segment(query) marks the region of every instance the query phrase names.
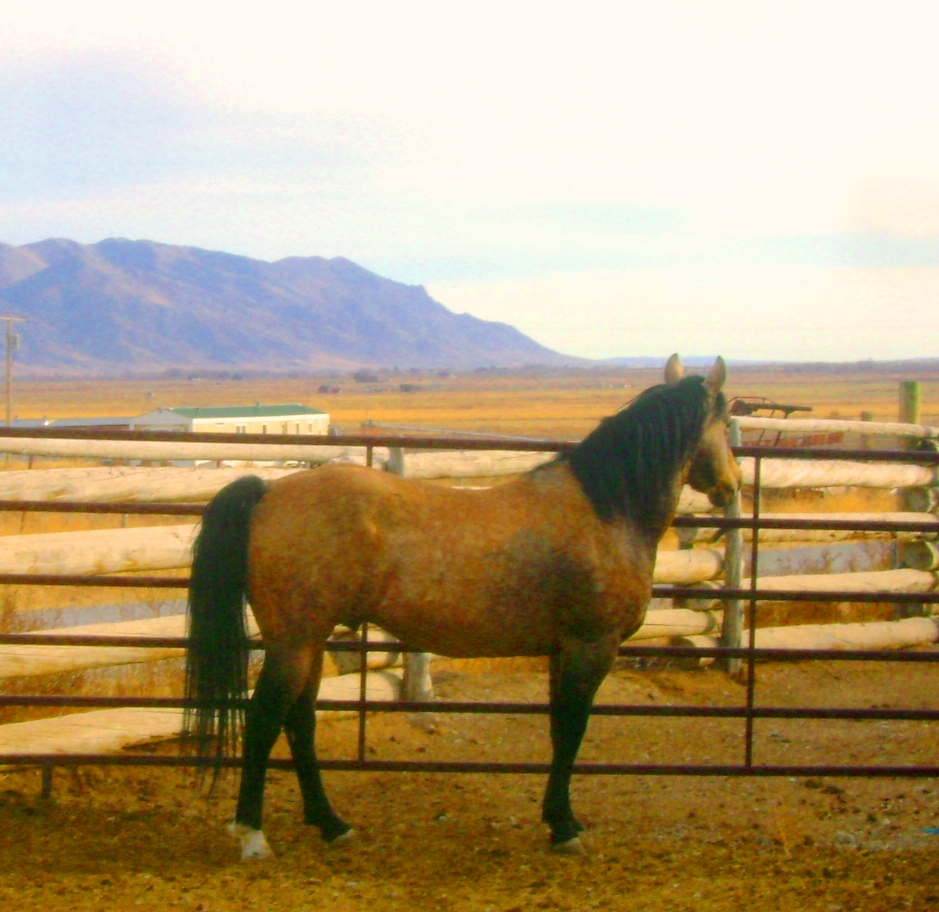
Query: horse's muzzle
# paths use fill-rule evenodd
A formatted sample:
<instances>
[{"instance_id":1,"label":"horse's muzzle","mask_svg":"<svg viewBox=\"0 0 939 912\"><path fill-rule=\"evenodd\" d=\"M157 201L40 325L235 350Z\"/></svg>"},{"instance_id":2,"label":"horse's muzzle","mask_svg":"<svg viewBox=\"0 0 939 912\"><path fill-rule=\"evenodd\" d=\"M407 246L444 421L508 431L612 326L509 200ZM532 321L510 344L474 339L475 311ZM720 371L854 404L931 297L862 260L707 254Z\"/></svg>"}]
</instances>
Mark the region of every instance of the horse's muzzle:
<instances>
[{"instance_id":1,"label":"horse's muzzle","mask_svg":"<svg viewBox=\"0 0 939 912\"><path fill-rule=\"evenodd\" d=\"M724 508L730 506L734 501L738 489L727 485L721 485L708 491L708 496L713 506Z\"/></svg>"}]
</instances>

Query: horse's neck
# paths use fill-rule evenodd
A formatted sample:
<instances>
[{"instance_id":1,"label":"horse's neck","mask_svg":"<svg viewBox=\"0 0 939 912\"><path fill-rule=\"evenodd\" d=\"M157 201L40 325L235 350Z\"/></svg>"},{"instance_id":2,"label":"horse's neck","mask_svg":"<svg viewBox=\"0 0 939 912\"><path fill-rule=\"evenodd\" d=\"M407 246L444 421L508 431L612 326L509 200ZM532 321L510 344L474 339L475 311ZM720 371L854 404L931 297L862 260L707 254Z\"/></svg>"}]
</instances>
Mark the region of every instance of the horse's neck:
<instances>
[{"instance_id":1,"label":"horse's neck","mask_svg":"<svg viewBox=\"0 0 939 912\"><path fill-rule=\"evenodd\" d=\"M666 488L661 494L658 502L659 506L655 514L643 518L643 522L637 525L642 537L653 552L657 549L659 543L672 523L676 512L686 473L685 466L681 466L673 473Z\"/></svg>"}]
</instances>

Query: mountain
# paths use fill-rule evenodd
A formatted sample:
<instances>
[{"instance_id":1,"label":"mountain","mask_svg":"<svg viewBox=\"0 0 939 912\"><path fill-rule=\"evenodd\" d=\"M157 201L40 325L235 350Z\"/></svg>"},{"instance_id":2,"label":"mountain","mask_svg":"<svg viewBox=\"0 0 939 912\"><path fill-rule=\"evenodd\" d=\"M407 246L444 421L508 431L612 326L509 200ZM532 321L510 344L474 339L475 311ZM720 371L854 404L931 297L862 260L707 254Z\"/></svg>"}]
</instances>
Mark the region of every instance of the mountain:
<instances>
[{"instance_id":1,"label":"mountain","mask_svg":"<svg viewBox=\"0 0 939 912\"><path fill-rule=\"evenodd\" d=\"M16 362L31 374L96 374L146 372L167 369L244 369L280 372L384 366L469 368L479 366L515 366L533 363L557 365L579 361L541 346L511 326L452 312L430 297L424 288L385 279L344 258L292 257L272 262L194 248L112 238L89 246L62 239L51 239L19 247L0 244L0 311L26 318Z\"/></svg>"}]
</instances>

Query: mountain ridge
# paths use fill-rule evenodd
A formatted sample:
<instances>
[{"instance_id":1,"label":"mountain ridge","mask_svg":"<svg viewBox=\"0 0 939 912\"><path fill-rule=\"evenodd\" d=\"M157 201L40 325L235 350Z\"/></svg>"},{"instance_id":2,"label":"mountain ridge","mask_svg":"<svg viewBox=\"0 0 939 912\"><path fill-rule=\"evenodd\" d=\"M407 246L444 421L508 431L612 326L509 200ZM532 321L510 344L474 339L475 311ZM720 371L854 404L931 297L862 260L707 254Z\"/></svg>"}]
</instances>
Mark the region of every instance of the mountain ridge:
<instances>
[{"instance_id":1,"label":"mountain ridge","mask_svg":"<svg viewBox=\"0 0 939 912\"><path fill-rule=\"evenodd\" d=\"M148 372L170 368L281 371L391 367L464 368L483 366L512 367L530 363L553 365L586 363L543 347L511 326L452 312L431 297L423 286L406 285L380 276L343 257L289 257L270 262L219 251L112 237L90 245L53 238L18 247L0 244L0 300L7 314L27 318L17 368L28 374L95 374Z\"/></svg>"}]
</instances>

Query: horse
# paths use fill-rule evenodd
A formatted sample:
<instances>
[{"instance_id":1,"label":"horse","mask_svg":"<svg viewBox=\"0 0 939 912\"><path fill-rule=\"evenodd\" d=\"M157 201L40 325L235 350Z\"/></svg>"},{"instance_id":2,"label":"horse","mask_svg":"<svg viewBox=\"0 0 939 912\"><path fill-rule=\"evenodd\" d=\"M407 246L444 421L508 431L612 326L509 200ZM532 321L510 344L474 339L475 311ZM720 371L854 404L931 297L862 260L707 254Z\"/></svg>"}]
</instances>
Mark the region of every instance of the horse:
<instances>
[{"instance_id":1,"label":"horse","mask_svg":"<svg viewBox=\"0 0 939 912\"><path fill-rule=\"evenodd\" d=\"M576 447L513 481L487 490L449 488L357 466L323 466L267 483L250 474L226 486L208 503L194 547L188 602L189 627L184 734L216 773L242 740L243 767L232 832L240 837L243 860L272 854L262 829L263 794L270 751L284 729L301 789L304 822L318 828L325 843L345 842L355 832L331 807L322 782L315 749L315 706L327 640L338 623L354 629L373 622L416 649L453 657L548 656L552 761L541 808L554 850L582 855L581 824L570 809L570 780L596 691L610 669L621 643L641 625L650 596L657 544L670 524L684 483L708 495L714 506L728 506L740 486L740 473L727 442L726 366L719 357L706 377L685 376L676 354L666 364L665 383L645 390L621 411L606 419ZM248 703L246 598L252 607L266 649L263 665Z\"/></svg>"}]
</instances>

